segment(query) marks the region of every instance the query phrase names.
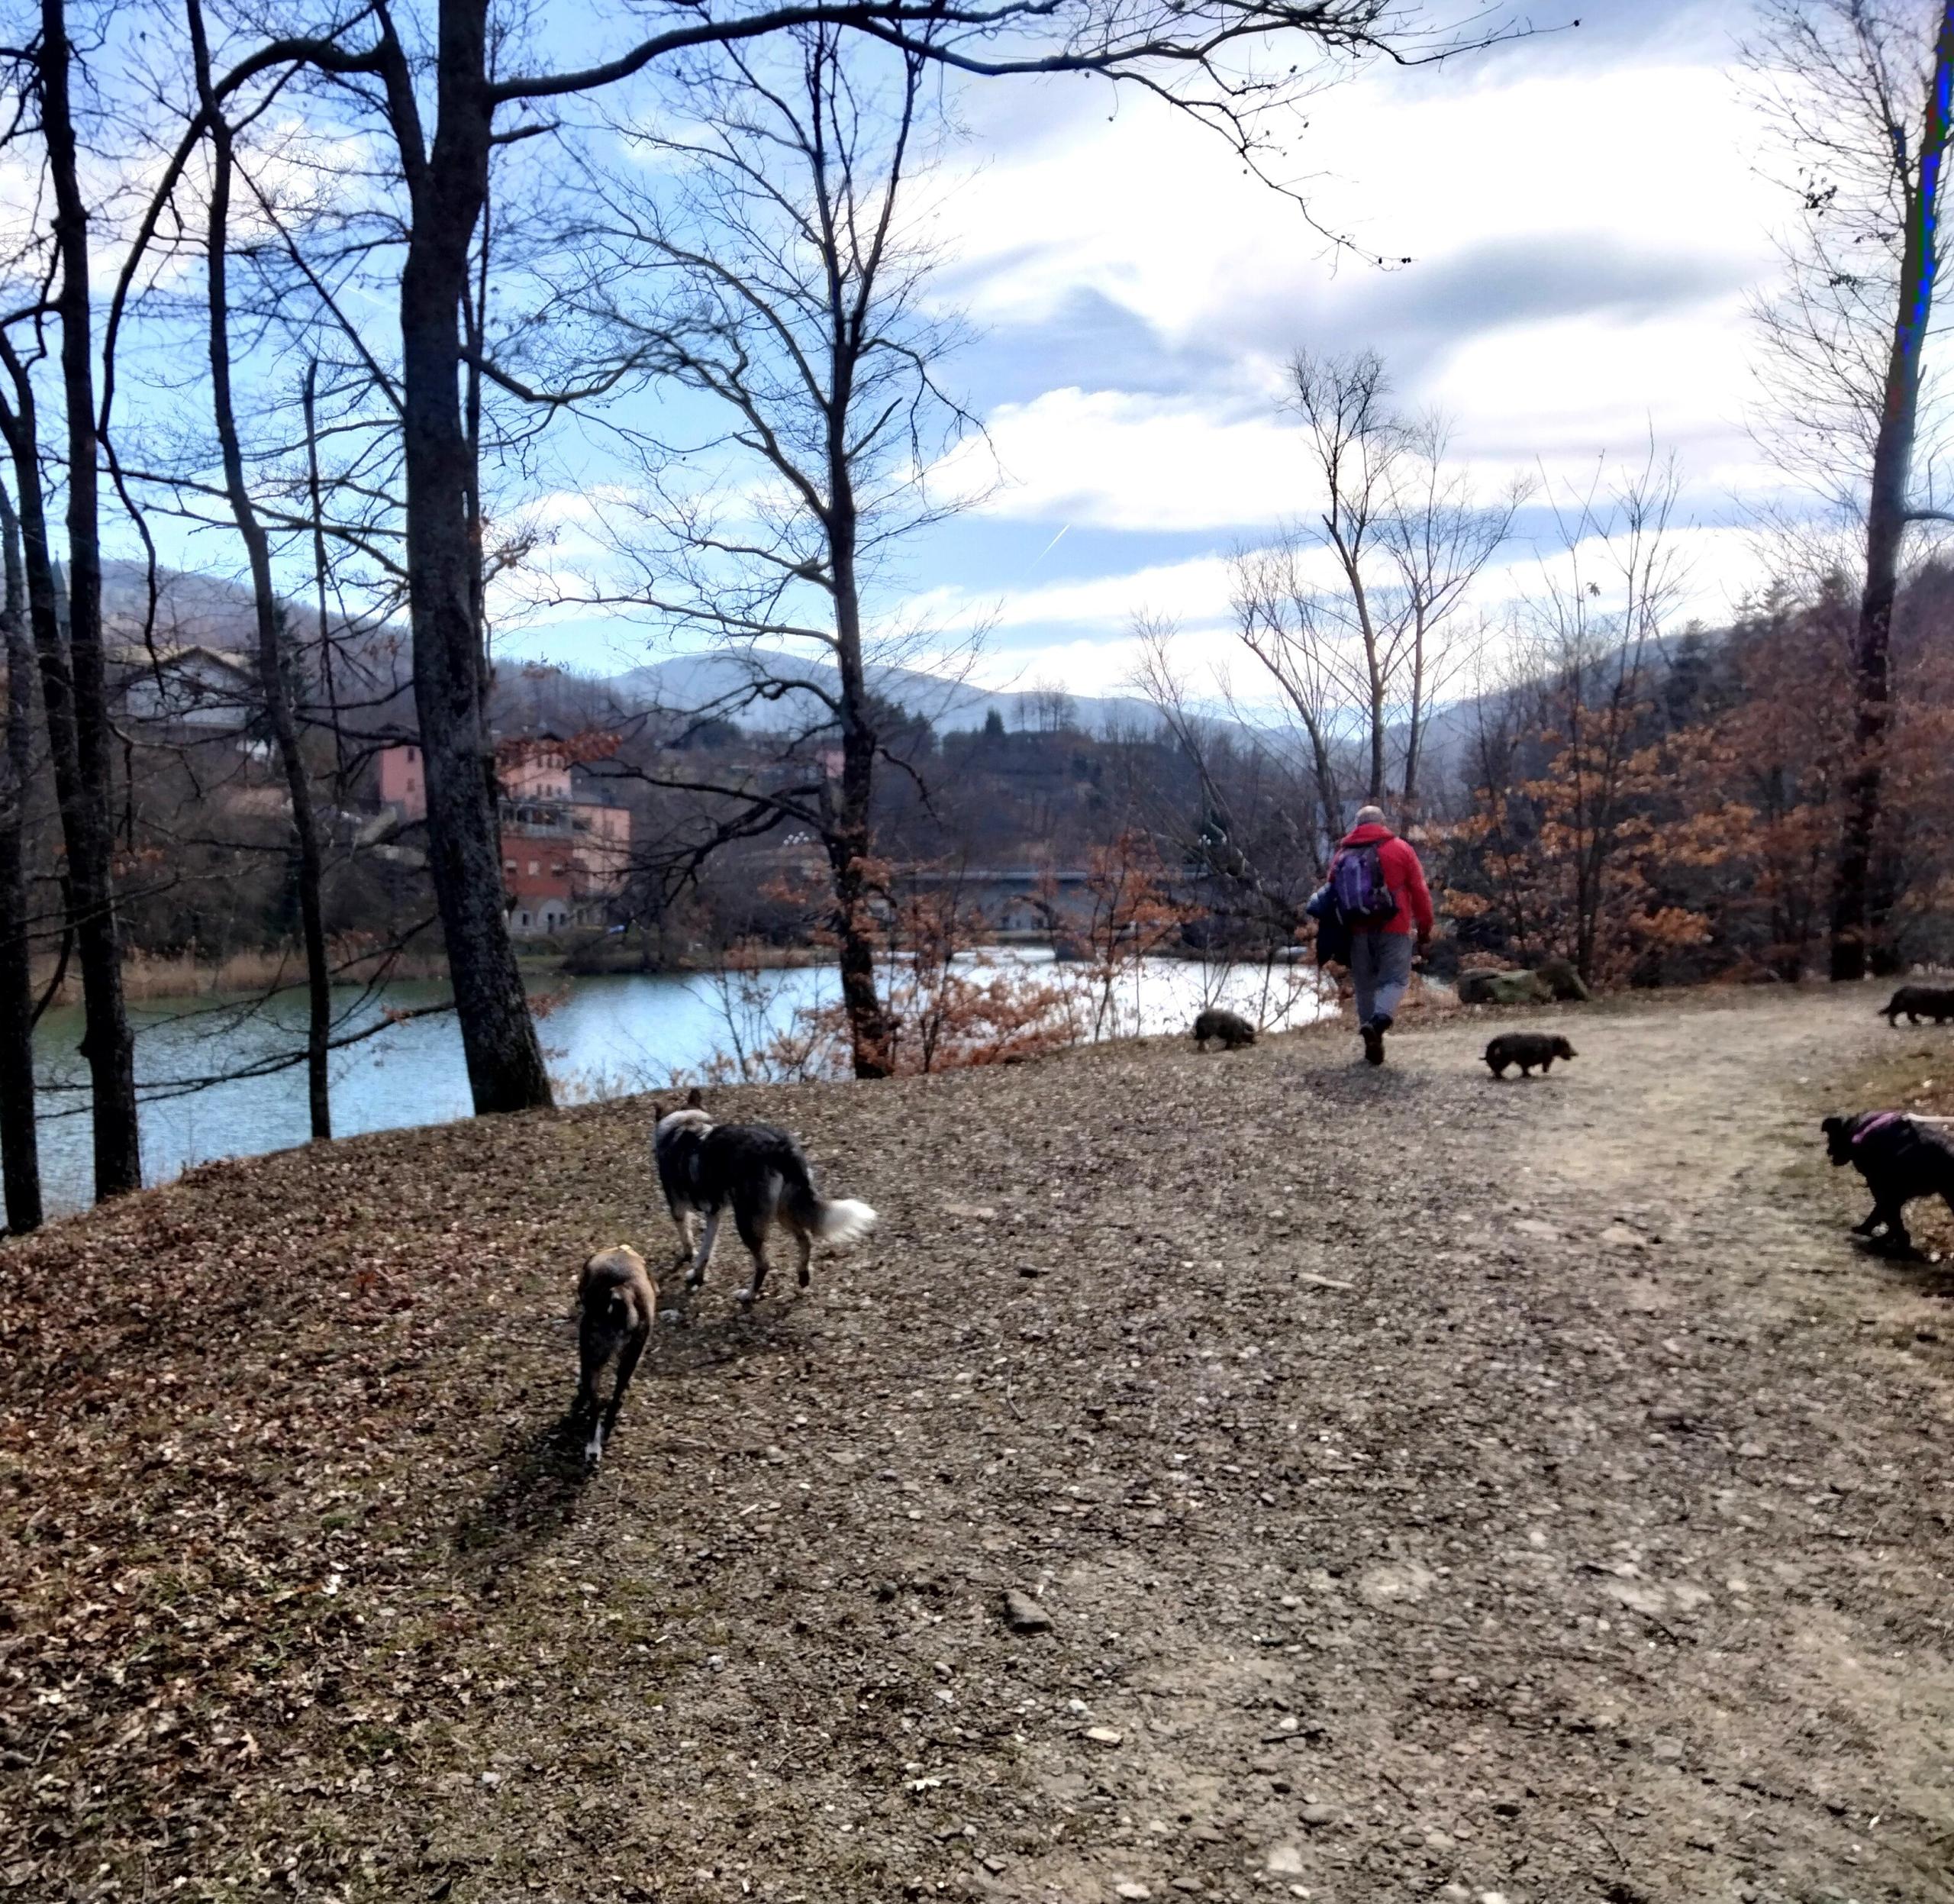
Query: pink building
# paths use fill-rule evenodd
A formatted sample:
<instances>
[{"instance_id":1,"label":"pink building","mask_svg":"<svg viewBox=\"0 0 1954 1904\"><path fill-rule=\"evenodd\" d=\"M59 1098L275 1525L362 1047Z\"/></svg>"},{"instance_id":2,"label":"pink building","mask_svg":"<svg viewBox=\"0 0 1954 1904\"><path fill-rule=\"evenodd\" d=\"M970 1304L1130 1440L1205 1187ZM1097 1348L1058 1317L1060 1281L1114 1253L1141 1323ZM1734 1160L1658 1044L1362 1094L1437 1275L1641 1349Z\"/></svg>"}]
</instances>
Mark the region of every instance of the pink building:
<instances>
[{"instance_id":1,"label":"pink building","mask_svg":"<svg viewBox=\"0 0 1954 1904\"><path fill-rule=\"evenodd\" d=\"M567 925L602 922L609 902L623 892L630 863L630 817L628 809L575 794L567 752L549 741L520 741L505 744L498 752L505 878L511 928L518 935L553 931Z\"/></svg>"},{"instance_id":2,"label":"pink building","mask_svg":"<svg viewBox=\"0 0 1954 1904\"><path fill-rule=\"evenodd\" d=\"M533 743L503 749L498 755L498 776L505 799L518 802L524 800L566 801L572 798L570 770L562 754Z\"/></svg>"},{"instance_id":3,"label":"pink building","mask_svg":"<svg viewBox=\"0 0 1954 1904\"><path fill-rule=\"evenodd\" d=\"M519 935L547 933L576 925L602 922L608 904L625 888L630 866L631 825L629 809L574 793L570 763L564 750L545 741L505 742L498 754L505 899L512 929ZM382 749L375 760L379 802L407 821L424 820L427 812L424 761L418 747L402 743Z\"/></svg>"},{"instance_id":4,"label":"pink building","mask_svg":"<svg viewBox=\"0 0 1954 1904\"><path fill-rule=\"evenodd\" d=\"M424 821L427 812L424 767L421 750L415 745L398 744L382 749L375 759L379 803L395 809L402 820L411 821Z\"/></svg>"}]
</instances>

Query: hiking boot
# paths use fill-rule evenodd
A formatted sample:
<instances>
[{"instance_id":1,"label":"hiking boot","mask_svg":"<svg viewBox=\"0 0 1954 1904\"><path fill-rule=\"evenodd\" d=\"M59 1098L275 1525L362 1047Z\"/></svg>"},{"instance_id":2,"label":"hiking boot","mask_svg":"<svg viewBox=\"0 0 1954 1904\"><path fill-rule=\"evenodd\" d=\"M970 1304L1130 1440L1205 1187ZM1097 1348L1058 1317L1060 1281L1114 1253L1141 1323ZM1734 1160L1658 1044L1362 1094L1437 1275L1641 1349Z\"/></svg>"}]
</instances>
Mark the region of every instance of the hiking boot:
<instances>
[{"instance_id":1,"label":"hiking boot","mask_svg":"<svg viewBox=\"0 0 1954 1904\"><path fill-rule=\"evenodd\" d=\"M1384 1024L1374 1021L1361 1027L1361 1032L1366 1060L1372 1066L1382 1066L1385 1061L1384 1042Z\"/></svg>"}]
</instances>

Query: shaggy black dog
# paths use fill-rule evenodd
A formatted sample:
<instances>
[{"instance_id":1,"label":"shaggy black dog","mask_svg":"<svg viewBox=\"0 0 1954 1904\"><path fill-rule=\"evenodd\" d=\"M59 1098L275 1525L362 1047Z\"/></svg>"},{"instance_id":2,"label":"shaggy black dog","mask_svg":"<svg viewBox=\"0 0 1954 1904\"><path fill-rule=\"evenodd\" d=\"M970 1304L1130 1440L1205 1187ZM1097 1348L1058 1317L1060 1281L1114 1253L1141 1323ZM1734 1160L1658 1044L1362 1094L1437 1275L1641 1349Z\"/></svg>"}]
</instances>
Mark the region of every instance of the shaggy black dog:
<instances>
[{"instance_id":1,"label":"shaggy black dog","mask_svg":"<svg viewBox=\"0 0 1954 1904\"><path fill-rule=\"evenodd\" d=\"M1898 1112L1886 1112L1830 1117L1822 1121L1830 1160L1836 1167L1851 1163L1864 1177L1874 1199L1874 1210L1852 1233L1894 1254L1911 1254L1913 1246L1902 1216L1905 1203L1919 1197L1939 1196L1954 1210L1954 1147L1938 1132Z\"/></svg>"},{"instance_id":2,"label":"shaggy black dog","mask_svg":"<svg viewBox=\"0 0 1954 1904\"><path fill-rule=\"evenodd\" d=\"M1237 1014L1217 1008L1211 1008L1199 1013L1192 1028L1192 1036L1198 1047L1204 1050L1210 1038L1219 1041L1230 1051L1255 1043L1257 1035L1256 1028Z\"/></svg>"},{"instance_id":3,"label":"shaggy black dog","mask_svg":"<svg viewBox=\"0 0 1954 1904\"><path fill-rule=\"evenodd\" d=\"M1938 1025L1954 1016L1954 989L1908 985L1898 989L1881 1013L1892 1026L1901 1014L1906 1016L1910 1025L1917 1025L1923 1017L1930 1018Z\"/></svg>"},{"instance_id":4,"label":"shaggy black dog","mask_svg":"<svg viewBox=\"0 0 1954 1904\"><path fill-rule=\"evenodd\" d=\"M1523 1077L1529 1076L1536 1065L1544 1074L1549 1073L1555 1060L1572 1060L1577 1055L1566 1038L1538 1033L1517 1032L1501 1034L1488 1041L1485 1057L1495 1078L1503 1079L1509 1065L1517 1065Z\"/></svg>"}]
</instances>

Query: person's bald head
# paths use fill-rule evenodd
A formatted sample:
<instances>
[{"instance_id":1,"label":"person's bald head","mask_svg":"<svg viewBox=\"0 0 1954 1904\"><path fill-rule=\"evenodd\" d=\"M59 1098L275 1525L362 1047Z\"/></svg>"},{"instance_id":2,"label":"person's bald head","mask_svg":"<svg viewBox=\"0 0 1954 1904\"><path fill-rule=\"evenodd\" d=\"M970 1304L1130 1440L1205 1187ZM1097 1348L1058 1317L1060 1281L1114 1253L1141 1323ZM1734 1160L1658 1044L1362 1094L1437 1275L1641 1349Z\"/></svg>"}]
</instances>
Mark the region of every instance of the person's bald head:
<instances>
[{"instance_id":1,"label":"person's bald head","mask_svg":"<svg viewBox=\"0 0 1954 1904\"><path fill-rule=\"evenodd\" d=\"M1356 815L1355 825L1359 826L1374 825L1382 825L1388 824L1384 810L1379 806L1374 804L1367 804L1359 809Z\"/></svg>"}]
</instances>

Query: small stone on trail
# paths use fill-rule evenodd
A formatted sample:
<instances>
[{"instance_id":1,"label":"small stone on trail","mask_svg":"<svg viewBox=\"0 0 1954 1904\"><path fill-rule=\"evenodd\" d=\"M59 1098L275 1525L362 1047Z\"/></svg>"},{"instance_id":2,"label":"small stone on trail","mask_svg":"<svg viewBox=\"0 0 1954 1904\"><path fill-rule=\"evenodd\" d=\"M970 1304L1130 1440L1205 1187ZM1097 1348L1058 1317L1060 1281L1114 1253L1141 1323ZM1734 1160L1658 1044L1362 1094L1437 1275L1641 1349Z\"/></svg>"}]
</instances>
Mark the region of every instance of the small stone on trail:
<instances>
[{"instance_id":1,"label":"small stone on trail","mask_svg":"<svg viewBox=\"0 0 1954 1904\"><path fill-rule=\"evenodd\" d=\"M1018 1589L1007 1589L1002 1596L1003 1617L1011 1630L1020 1634L1031 1635L1050 1631L1053 1623L1050 1616L1037 1600Z\"/></svg>"},{"instance_id":2,"label":"small stone on trail","mask_svg":"<svg viewBox=\"0 0 1954 1904\"><path fill-rule=\"evenodd\" d=\"M1302 1854L1298 1848L1290 1845L1273 1847L1266 1855L1266 1868L1270 1873L1279 1876L1301 1875L1304 1868Z\"/></svg>"},{"instance_id":3,"label":"small stone on trail","mask_svg":"<svg viewBox=\"0 0 1954 1904\"><path fill-rule=\"evenodd\" d=\"M993 1207L988 1206L946 1203L943 1207L943 1213L949 1217L987 1221L995 1218L996 1212Z\"/></svg>"},{"instance_id":4,"label":"small stone on trail","mask_svg":"<svg viewBox=\"0 0 1954 1904\"><path fill-rule=\"evenodd\" d=\"M1314 1828L1328 1826L1337 1823L1341 1815L1337 1808L1327 1804L1314 1803L1304 1806L1301 1814L1303 1823Z\"/></svg>"},{"instance_id":5,"label":"small stone on trail","mask_svg":"<svg viewBox=\"0 0 1954 1904\"><path fill-rule=\"evenodd\" d=\"M1117 1746L1123 1741L1123 1733L1116 1728L1102 1725L1095 1725L1085 1729L1084 1735L1087 1739L1108 1746Z\"/></svg>"},{"instance_id":6,"label":"small stone on trail","mask_svg":"<svg viewBox=\"0 0 1954 1904\"><path fill-rule=\"evenodd\" d=\"M1114 1895L1121 1899L1143 1900L1150 1899L1153 1894L1149 1886L1136 1880L1124 1880L1114 1885Z\"/></svg>"},{"instance_id":7,"label":"small stone on trail","mask_svg":"<svg viewBox=\"0 0 1954 1904\"><path fill-rule=\"evenodd\" d=\"M1017 1273L1022 1277L1030 1279L1039 1278L1048 1273L1043 1266L1027 1263L1019 1265Z\"/></svg>"}]
</instances>

